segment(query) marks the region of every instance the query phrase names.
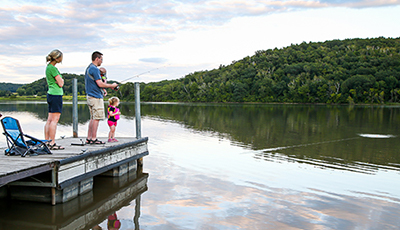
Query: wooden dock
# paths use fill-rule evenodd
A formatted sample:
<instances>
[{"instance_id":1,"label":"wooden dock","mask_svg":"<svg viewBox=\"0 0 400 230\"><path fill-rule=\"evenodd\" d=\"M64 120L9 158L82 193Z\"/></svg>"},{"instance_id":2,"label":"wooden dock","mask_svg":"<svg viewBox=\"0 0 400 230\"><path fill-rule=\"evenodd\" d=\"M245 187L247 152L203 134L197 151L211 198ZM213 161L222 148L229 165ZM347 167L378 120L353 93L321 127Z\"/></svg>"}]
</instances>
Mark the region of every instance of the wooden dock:
<instances>
[{"instance_id":1,"label":"wooden dock","mask_svg":"<svg viewBox=\"0 0 400 230\"><path fill-rule=\"evenodd\" d=\"M119 142L107 143L103 145L85 145L83 146L71 145L71 143L82 143L81 138L70 138L60 139L56 141L58 145L64 146L65 150L53 150L51 154L21 157L22 156L8 156L4 155L4 149L0 149L0 197L10 197L14 199L44 202L50 202L54 205L58 203L64 203L78 196L86 193L92 190L93 186L93 177L98 175L121 176L131 171L137 171L138 165L143 157L149 154L147 146L148 137L144 138L127 137L125 138L118 138ZM107 138L100 138L99 139L104 140Z\"/></svg>"}]
</instances>

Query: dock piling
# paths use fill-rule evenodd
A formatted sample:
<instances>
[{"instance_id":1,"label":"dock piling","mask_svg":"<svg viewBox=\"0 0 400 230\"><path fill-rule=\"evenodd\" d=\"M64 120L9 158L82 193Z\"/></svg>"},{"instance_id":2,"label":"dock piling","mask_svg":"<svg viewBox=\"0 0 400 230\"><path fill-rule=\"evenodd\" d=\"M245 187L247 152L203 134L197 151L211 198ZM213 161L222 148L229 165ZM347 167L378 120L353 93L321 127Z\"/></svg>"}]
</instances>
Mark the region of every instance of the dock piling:
<instances>
[{"instance_id":1,"label":"dock piling","mask_svg":"<svg viewBox=\"0 0 400 230\"><path fill-rule=\"evenodd\" d=\"M77 80L78 79L74 78L72 83L73 93L73 109L72 116L73 124L73 136L74 138L78 137L78 95L77 91L78 87Z\"/></svg>"},{"instance_id":2,"label":"dock piling","mask_svg":"<svg viewBox=\"0 0 400 230\"><path fill-rule=\"evenodd\" d=\"M136 127L136 138L139 139L141 138L141 122L140 105L140 86L139 82L135 82L134 84L135 90L135 109Z\"/></svg>"}]
</instances>

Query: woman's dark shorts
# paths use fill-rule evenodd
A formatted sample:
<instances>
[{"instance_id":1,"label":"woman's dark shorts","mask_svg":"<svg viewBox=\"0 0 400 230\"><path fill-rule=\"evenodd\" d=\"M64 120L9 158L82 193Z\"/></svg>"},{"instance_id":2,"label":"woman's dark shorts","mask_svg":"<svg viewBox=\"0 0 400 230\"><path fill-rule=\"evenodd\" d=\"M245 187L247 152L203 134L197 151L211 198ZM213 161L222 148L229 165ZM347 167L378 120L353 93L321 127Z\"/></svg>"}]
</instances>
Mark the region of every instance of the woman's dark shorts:
<instances>
[{"instance_id":1,"label":"woman's dark shorts","mask_svg":"<svg viewBox=\"0 0 400 230\"><path fill-rule=\"evenodd\" d=\"M62 95L53 95L47 94L48 112L51 113L61 113L62 111L63 100L62 99Z\"/></svg>"}]
</instances>

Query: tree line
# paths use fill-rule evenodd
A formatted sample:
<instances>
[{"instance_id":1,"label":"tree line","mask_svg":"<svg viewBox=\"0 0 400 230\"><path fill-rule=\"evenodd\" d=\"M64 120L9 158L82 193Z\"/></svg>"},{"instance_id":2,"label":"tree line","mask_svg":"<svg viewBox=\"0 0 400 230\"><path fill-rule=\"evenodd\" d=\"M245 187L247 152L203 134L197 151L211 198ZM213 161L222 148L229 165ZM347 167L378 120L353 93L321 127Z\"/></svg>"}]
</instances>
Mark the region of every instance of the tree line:
<instances>
[{"instance_id":1,"label":"tree line","mask_svg":"<svg viewBox=\"0 0 400 230\"><path fill-rule=\"evenodd\" d=\"M16 92L16 90L22 86L23 86L23 84L19 84L9 83L1 82L0 85L0 97L8 97L12 95Z\"/></svg>"},{"instance_id":2,"label":"tree line","mask_svg":"<svg viewBox=\"0 0 400 230\"><path fill-rule=\"evenodd\" d=\"M356 39L336 40L296 44L280 49L271 49L263 51L257 51L255 55L246 57L229 65L208 71L201 71L189 74L180 79L150 83L141 85L141 96L143 101L175 101L198 102L283 102L306 103L375 103L400 102L400 38L386 38L380 37L369 39ZM121 88L129 92L131 87ZM121 93L128 96L127 100L133 98L126 93Z\"/></svg>"},{"instance_id":3,"label":"tree line","mask_svg":"<svg viewBox=\"0 0 400 230\"><path fill-rule=\"evenodd\" d=\"M47 83L45 78L41 78L41 79L35 81L29 84L24 85L20 87L16 90L17 94L21 96L30 96L32 95L43 96L47 94L48 88ZM83 74L77 75L78 74L65 73L61 73L62 76L64 80L64 85L63 87L64 95L72 95L72 81L75 77L77 80L77 87L78 95L86 95L85 89L85 85L84 76ZM116 93L114 92L110 92L114 90L109 90L107 91L111 94L116 95ZM116 81L114 81L109 81L109 83L112 83Z\"/></svg>"},{"instance_id":4,"label":"tree line","mask_svg":"<svg viewBox=\"0 0 400 230\"><path fill-rule=\"evenodd\" d=\"M26 95L30 96L31 95L35 95L39 96L46 95L48 90L48 86L46 80L44 77L40 79L33 82L29 84L24 85L16 90L17 94L21 96ZM64 89L64 95L71 95L72 93L72 79L77 78L78 84L78 94L81 95L85 95L84 75L80 75L65 73L60 74L63 76L64 82L63 91Z\"/></svg>"},{"instance_id":5,"label":"tree line","mask_svg":"<svg viewBox=\"0 0 400 230\"><path fill-rule=\"evenodd\" d=\"M380 38L334 40L322 42L314 42L295 44L279 49L278 48L258 51L252 56L246 57L238 61L234 61L229 65L220 65L217 69L194 72L179 79L147 83L141 83L141 101L170 102L267 102L300 103L375 103L400 102L400 38ZM18 88L17 93L21 95L46 95L47 87L45 77L32 83ZM72 78L78 78L78 94L85 95L84 75L69 74L63 73L65 81L64 88L65 95L72 94ZM129 82L121 85L119 92L109 91L110 96L115 95L126 101L134 101L133 83Z\"/></svg>"}]
</instances>

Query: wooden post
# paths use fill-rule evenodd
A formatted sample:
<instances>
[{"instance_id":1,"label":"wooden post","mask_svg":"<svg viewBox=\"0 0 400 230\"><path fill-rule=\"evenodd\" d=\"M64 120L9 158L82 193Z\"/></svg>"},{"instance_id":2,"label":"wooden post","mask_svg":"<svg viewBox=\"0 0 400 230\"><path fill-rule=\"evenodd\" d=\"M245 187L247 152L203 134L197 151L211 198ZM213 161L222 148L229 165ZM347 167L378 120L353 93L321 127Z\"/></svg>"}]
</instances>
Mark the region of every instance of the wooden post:
<instances>
[{"instance_id":1,"label":"wooden post","mask_svg":"<svg viewBox=\"0 0 400 230\"><path fill-rule=\"evenodd\" d=\"M73 136L74 138L78 137L78 95L77 91L78 87L77 80L75 77L73 80L73 113L72 111L73 118L72 116L73 124Z\"/></svg>"},{"instance_id":2,"label":"wooden post","mask_svg":"<svg viewBox=\"0 0 400 230\"><path fill-rule=\"evenodd\" d=\"M139 223L140 211L141 195L140 195L136 198L135 203L135 214L133 219L135 227L135 230L139 230L140 228Z\"/></svg>"},{"instance_id":3,"label":"wooden post","mask_svg":"<svg viewBox=\"0 0 400 230\"><path fill-rule=\"evenodd\" d=\"M54 187L52 187L51 190L51 199L52 205L56 205L56 196L55 198L56 194L56 191Z\"/></svg>"},{"instance_id":4,"label":"wooden post","mask_svg":"<svg viewBox=\"0 0 400 230\"><path fill-rule=\"evenodd\" d=\"M136 127L136 138L139 139L141 138L141 121L140 104L140 84L137 82L134 83L135 91L135 109Z\"/></svg>"}]
</instances>

